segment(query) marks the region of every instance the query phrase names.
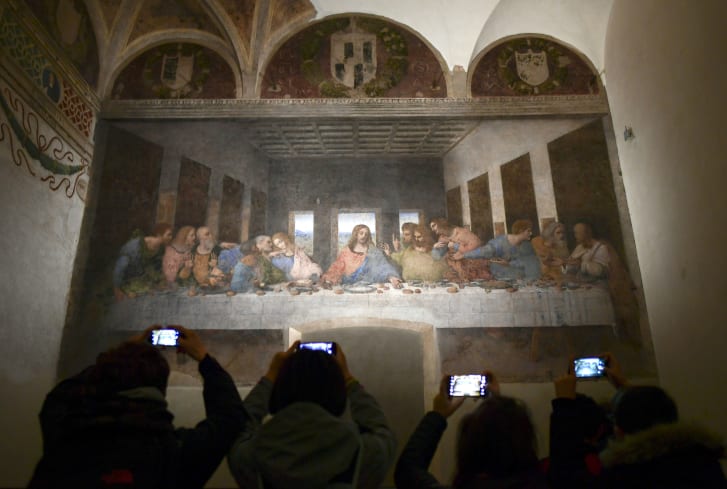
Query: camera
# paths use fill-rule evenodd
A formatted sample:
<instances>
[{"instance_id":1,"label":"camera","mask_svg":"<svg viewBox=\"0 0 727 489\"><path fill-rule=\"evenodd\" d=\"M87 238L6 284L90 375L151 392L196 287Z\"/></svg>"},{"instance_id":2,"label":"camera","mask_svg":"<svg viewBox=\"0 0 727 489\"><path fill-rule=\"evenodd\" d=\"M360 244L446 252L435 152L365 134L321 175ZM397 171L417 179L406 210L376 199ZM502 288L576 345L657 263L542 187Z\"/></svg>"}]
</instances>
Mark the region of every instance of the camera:
<instances>
[{"instance_id":1,"label":"camera","mask_svg":"<svg viewBox=\"0 0 727 489\"><path fill-rule=\"evenodd\" d=\"M157 329L152 331L150 335L148 340L152 345L157 346L170 347L174 347L178 346L178 341L180 334L178 330L171 328L165 328L161 329Z\"/></svg>"},{"instance_id":2,"label":"camera","mask_svg":"<svg viewBox=\"0 0 727 489\"><path fill-rule=\"evenodd\" d=\"M473 374L468 375L451 375L449 378L449 397L484 397L487 393L487 378L485 375Z\"/></svg>"},{"instance_id":3,"label":"camera","mask_svg":"<svg viewBox=\"0 0 727 489\"><path fill-rule=\"evenodd\" d=\"M302 350L304 349L308 350L321 351L325 352L331 355L336 355L336 346L334 342L305 342L299 344L298 350Z\"/></svg>"},{"instance_id":4,"label":"camera","mask_svg":"<svg viewBox=\"0 0 727 489\"><path fill-rule=\"evenodd\" d=\"M582 357L574 360L573 370L575 374L576 378L596 378L605 376L605 369L607 365L605 359L598 357Z\"/></svg>"}]
</instances>

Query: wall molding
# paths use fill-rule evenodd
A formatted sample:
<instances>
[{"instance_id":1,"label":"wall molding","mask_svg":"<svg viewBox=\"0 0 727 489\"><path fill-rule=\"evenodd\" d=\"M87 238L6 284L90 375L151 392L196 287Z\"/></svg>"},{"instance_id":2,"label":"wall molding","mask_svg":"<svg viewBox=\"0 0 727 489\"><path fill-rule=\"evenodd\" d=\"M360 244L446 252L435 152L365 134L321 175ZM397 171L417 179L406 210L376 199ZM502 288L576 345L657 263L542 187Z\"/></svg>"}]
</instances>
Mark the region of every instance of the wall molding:
<instances>
[{"instance_id":1,"label":"wall molding","mask_svg":"<svg viewBox=\"0 0 727 489\"><path fill-rule=\"evenodd\" d=\"M389 119L425 117L430 118L489 118L512 117L605 115L609 113L606 95L569 95L565 96L529 96L511 97L415 99L402 98L338 99L187 99L111 100L103 101L99 117L106 119L276 119L311 118L385 118Z\"/></svg>"}]
</instances>

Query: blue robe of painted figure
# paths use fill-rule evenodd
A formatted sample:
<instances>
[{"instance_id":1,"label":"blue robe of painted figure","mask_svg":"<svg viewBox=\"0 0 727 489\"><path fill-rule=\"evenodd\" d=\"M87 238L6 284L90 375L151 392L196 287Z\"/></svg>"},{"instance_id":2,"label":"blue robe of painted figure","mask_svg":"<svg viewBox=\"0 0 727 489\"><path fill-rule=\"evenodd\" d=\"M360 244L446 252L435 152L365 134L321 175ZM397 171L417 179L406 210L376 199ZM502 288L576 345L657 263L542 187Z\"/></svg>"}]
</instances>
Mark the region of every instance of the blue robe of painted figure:
<instances>
[{"instance_id":1,"label":"blue robe of painted figure","mask_svg":"<svg viewBox=\"0 0 727 489\"><path fill-rule=\"evenodd\" d=\"M243 254L239 247L235 247L231 249L226 249L221 251L218 257L218 261L217 266L223 273L228 274L233 270L243 256Z\"/></svg>"},{"instance_id":2,"label":"blue robe of painted figure","mask_svg":"<svg viewBox=\"0 0 727 489\"><path fill-rule=\"evenodd\" d=\"M464 258L468 259L487 258L485 259L500 258L508 261L510 265L504 265L496 263L490 263L490 271L496 279L517 279L534 280L539 278L541 274L541 266L538 258L530 241L525 241L514 247L508 240L507 235L501 235L491 240L485 245L464 254Z\"/></svg>"},{"instance_id":3,"label":"blue robe of painted figure","mask_svg":"<svg viewBox=\"0 0 727 489\"><path fill-rule=\"evenodd\" d=\"M360 282L379 283L388 282L390 277L400 278L400 274L396 266L391 263L382 251L373 246L369 248L363 263L355 272L348 276L344 275L341 280L341 284L348 285Z\"/></svg>"},{"instance_id":4,"label":"blue robe of painted figure","mask_svg":"<svg viewBox=\"0 0 727 489\"><path fill-rule=\"evenodd\" d=\"M230 289L239 293L252 291L254 287L255 269L239 261L234 267L234 269L230 285Z\"/></svg>"}]
</instances>

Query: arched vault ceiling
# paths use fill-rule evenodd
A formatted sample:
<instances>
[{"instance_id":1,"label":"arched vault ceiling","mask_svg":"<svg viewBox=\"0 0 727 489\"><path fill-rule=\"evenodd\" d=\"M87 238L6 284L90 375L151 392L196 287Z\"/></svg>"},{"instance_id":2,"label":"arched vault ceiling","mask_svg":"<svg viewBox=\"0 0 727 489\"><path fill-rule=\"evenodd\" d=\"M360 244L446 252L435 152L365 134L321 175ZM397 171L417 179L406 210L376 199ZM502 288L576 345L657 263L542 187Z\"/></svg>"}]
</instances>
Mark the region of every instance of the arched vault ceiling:
<instances>
[{"instance_id":1,"label":"arched vault ceiling","mask_svg":"<svg viewBox=\"0 0 727 489\"><path fill-rule=\"evenodd\" d=\"M137 17L130 38L131 42L140 37L159 30L174 29L193 29L203 31L221 37L219 29L205 11L205 5L197 0L144 0L144 4Z\"/></svg>"},{"instance_id":2,"label":"arched vault ceiling","mask_svg":"<svg viewBox=\"0 0 727 489\"><path fill-rule=\"evenodd\" d=\"M311 0L317 11L317 17L322 18L330 15L351 12L366 13L385 17L407 26L417 32L429 42L442 56L451 70L457 65L468 68L475 44L486 21L498 4L500 0L450 0L446 2L439 0L368 0L364 2L353 0ZM540 0L530 0L534 3Z\"/></svg>"},{"instance_id":3,"label":"arched vault ceiling","mask_svg":"<svg viewBox=\"0 0 727 489\"><path fill-rule=\"evenodd\" d=\"M449 70L454 70L457 65L468 71L472 61L495 42L510 36L529 34L542 34L558 40L584 54L598 71L602 71L605 33L613 0L450 0L446 3L439 0L267 0L83 0L87 7L97 40L99 65L97 89L102 100L110 97L115 77L130 61L127 56L131 44L141 39L155 39L158 34L185 31L196 31L220 40L206 43L207 47L217 44L226 48L219 54L229 61L237 83L236 95L243 98L258 98L259 72L283 42L312 22L336 14L368 14L391 20L416 32L441 58ZM171 38L163 40L169 43L194 41L188 37L180 39ZM46 0L50 4L65 0Z\"/></svg>"}]
</instances>

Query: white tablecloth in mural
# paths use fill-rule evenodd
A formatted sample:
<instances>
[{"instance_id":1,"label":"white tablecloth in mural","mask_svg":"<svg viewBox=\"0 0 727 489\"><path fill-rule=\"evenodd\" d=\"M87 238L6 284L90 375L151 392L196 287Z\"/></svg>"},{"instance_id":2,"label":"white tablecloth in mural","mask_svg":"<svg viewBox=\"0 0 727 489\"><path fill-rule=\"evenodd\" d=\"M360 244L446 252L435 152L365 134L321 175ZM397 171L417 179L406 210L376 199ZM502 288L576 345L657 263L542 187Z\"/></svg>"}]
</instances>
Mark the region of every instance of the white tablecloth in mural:
<instances>
[{"instance_id":1,"label":"white tablecloth in mural","mask_svg":"<svg viewBox=\"0 0 727 489\"><path fill-rule=\"evenodd\" d=\"M240 294L230 297L224 294L189 297L185 291L138 297L112 305L104 323L105 327L114 330L139 330L151 324L182 324L195 329L284 329L317 321L347 318L391 319L431 324L436 328L580 326L595 325L614 325L614 314L611 299L606 288L597 287L561 290L557 288L540 289L529 285L514 292L499 289L488 292L479 287L466 287L452 294L444 288L422 289L421 293L409 294L393 289L378 293L358 294L346 293L340 295L328 290L294 296L285 291L269 292L262 296L251 294Z\"/></svg>"}]
</instances>

